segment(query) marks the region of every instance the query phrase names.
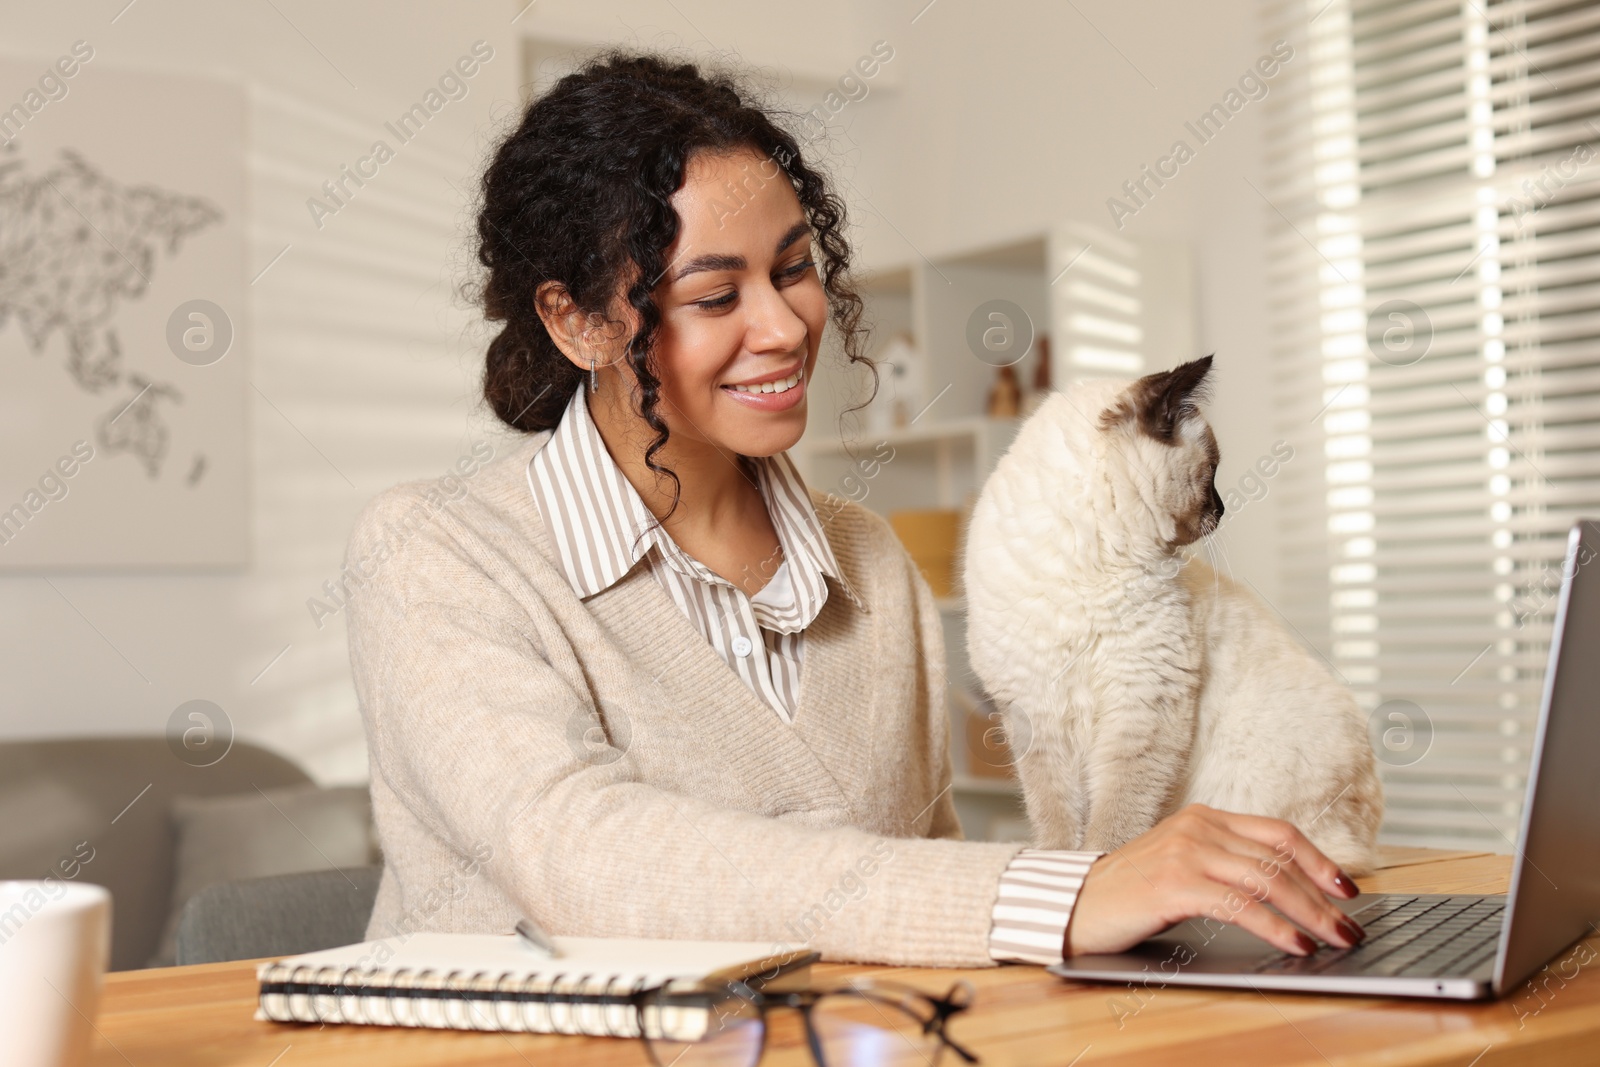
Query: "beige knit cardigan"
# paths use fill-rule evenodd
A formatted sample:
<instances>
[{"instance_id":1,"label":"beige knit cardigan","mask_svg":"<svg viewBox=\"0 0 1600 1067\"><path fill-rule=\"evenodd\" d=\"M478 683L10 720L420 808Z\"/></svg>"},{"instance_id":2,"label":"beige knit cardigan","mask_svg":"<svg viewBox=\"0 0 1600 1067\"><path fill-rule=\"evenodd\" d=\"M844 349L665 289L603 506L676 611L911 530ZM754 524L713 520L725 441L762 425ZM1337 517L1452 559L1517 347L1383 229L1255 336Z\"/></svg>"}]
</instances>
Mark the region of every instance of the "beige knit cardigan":
<instances>
[{"instance_id":1,"label":"beige knit cardigan","mask_svg":"<svg viewBox=\"0 0 1600 1067\"><path fill-rule=\"evenodd\" d=\"M968 967L992 965L988 941L998 881L1020 844L963 842L952 800L942 625L930 591L885 521L863 508L811 491L851 596L831 579L826 604L809 628L795 724L785 724L727 667L643 565L601 593L580 601L564 575L527 484L527 462L550 435L526 437L472 473L463 496L458 481L408 483L382 493L361 512L350 542L346 567L361 578L348 603L350 656L369 746L372 799L386 864L367 937L399 940L417 929L505 933L525 913L556 934L757 940L781 947L808 945L834 960Z\"/></svg>"}]
</instances>

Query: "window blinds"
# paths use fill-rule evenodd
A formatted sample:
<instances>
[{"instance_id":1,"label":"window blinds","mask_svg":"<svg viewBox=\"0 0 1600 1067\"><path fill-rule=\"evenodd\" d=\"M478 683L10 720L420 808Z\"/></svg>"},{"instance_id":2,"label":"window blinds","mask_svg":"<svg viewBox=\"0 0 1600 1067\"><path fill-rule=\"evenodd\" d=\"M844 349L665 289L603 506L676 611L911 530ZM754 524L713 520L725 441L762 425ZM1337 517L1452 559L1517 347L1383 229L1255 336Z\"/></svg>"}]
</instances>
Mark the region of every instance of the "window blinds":
<instances>
[{"instance_id":1,"label":"window blinds","mask_svg":"<svg viewBox=\"0 0 1600 1067\"><path fill-rule=\"evenodd\" d=\"M1300 453L1324 460L1286 469L1280 510L1285 566L1283 611L1350 684L1368 713L1388 797L1385 841L1511 850L1520 812L1567 530L1575 517L1600 517L1600 6L1569 0L1267 0L1268 40L1286 39L1306 61L1289 64L1267 105L1267 181L1273 358L1282 434Z\"/></svg>"}]
</instances>

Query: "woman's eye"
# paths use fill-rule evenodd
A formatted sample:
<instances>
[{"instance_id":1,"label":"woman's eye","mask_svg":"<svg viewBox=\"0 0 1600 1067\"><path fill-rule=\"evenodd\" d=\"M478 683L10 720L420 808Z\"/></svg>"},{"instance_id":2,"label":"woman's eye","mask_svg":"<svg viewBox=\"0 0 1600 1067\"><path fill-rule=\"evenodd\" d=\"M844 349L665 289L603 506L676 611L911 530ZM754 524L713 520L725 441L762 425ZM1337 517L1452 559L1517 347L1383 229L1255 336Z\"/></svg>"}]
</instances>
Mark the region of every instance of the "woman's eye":
<instances>
[{"instance_id":1,"label":"woman's eye","mask_svg":"<svg viewBox=\"0 0 1600 1067\"><path fill-rule=\"evenodd\" d=\"M720 296L701 301L694 302L694 306L709 310L717 310L731 305L736 298L737 294L731 291Z\"/></svg>"},{"instance_id":2,"label":"woman's eye","mask_svg":"<svg viewBox=\"0 0 1600 1067\"><path fill-rule=\"evenodd\" d=\"M790 280L798 278L809 270L814 266L814 261L808 259L783 270L779 272L779 277Z\"/></svg>"}]
</instances>

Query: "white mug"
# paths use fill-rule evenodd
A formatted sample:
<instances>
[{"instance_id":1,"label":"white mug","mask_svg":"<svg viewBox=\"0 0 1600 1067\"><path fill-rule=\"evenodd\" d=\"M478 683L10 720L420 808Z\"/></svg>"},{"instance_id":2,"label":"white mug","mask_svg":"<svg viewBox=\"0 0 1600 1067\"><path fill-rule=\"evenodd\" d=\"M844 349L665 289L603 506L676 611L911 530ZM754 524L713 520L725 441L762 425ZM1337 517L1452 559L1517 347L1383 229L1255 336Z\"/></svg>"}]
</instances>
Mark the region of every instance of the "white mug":
<instances>
[{"instance_id":1,"label":"white mug","mask_svg":"<svg viewBox=\"0 0 1600 1067\"><path fill-rule=\"evenodd\" d=\"M0 1036L0 1067L74 1067L86 1061L92 1021L95 1017L110 950L111 896L104 887L49 879L41 881L0 881Z\"/></svg>"}]
</instances>

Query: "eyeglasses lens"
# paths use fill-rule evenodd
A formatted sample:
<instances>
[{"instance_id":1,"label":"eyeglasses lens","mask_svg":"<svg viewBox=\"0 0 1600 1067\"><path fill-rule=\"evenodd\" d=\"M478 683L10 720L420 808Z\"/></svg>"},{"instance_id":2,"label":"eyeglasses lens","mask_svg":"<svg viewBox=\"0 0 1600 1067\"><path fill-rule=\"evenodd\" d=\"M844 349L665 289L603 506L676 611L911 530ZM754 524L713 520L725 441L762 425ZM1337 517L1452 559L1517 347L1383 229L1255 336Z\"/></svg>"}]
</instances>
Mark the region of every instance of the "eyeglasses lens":
<instances>
[{"instance_id":1,"label":"eyeglasses lens","mask_svg":"<svg viewBox=\"0 0 1600 1067\"><path fill-rule=\"evenodd\" d=\"M893 1000L874 997L837 994L819 998L812 1010L812 1023L820 1038L828 1067L847 1067L854 1064L869 1064L880 1067L903 1064L928 1067L939 1062L942 1046L936 1036L924 1033L923 1020Z\"/></svg>"},{"instance_id":2,"label":"eyeglasses lens","mask_svg":"<svg viewBox=\"0 0 1600 1067\"><path fill-rule=\"evenodd\" d=\"M663 994L646 1000L640 1010L648 1050L655 1067L753 1067L762 1056L763 1025L759 1009L747 1000L737 997L716 998L671 996Z\"/></svg>"}]
</instances>

